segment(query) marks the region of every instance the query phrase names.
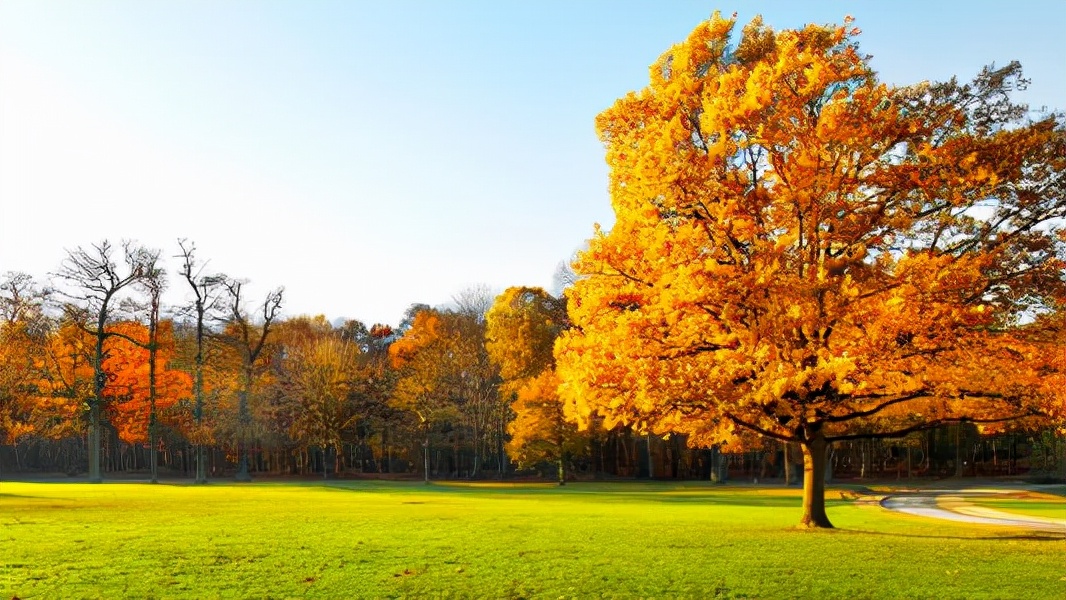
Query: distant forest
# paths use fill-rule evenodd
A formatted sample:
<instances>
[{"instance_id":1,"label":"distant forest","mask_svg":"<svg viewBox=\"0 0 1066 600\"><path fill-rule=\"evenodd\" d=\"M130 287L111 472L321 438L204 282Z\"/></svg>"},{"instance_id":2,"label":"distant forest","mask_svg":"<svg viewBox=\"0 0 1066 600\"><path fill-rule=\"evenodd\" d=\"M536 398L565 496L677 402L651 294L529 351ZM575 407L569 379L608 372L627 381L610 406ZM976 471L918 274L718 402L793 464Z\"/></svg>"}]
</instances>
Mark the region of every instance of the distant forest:
<instances>
[{"instance_id":1,"label":"distant forest","mask_svg":"<svg viewBox=\"0 0 1066 600\"><path fill-rule=\"evenodd\" d=\"M203 272L193 244L179 243L179 269L164 272L159 252L128 244L104 243L74 250L48 282L14 271L0 278L0 466L6 475L46 474L241 479L266 475L472 479L549 478L555 480L610 478L798 480L803 468L798 447L773 440L756 440L741 448L693 448L684 434L655 435L631 425L594 423L584 431L567 422L561 408L520 377L518 364L536 363L538 351L550 358L552 341L566 325L566 302L538 288L513 288L495 298L483 288L460 292L449 309L413 304L397 327L350 320L335 326L320 316L283 317L284 291L278 288L259 298L248 298L241 279ZM1066 463L1066 442L1051 429L981 435L975 425L962 423L919 432L897 439L859 439L836 442L828 450L829 477L840 479L1052 474ZM161 291L170 286L183 287L191 301L185 306L161 306ZM547 324L540 349L528 348L531 322Z\"/></svg>"}]
</instances>

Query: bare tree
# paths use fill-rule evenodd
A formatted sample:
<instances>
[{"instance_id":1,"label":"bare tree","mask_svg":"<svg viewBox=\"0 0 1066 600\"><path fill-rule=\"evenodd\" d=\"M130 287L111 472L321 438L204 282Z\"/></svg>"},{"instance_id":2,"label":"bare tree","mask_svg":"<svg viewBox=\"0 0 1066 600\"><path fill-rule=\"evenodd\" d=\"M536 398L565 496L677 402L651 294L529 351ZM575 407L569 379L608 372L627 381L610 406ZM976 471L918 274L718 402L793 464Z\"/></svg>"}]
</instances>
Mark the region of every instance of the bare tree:
<instances>
[{"instance_id":1,"label":"bare tree","mask_svg":"<svg viewBox=\"0 0 1066 600\"><path fill-rule=\"evenodd\" d=\"M472 318L479 323L484 323L485 316L494 303L495 295L487 284L477 284L467 287L451 297L455 308L455 312Z\"/></svg>"},{"instance_id":2,"label":"bare tree","mask_svg":"<svg viewBox=\"0 0 1066 600\"><path fill-rule=\"evenodd\" d=\"M64 306L65 316L77 326L94 337L95 347L92 358L94 375L93 396L89 400L89 482L101 483L101 419L102 393L108 378L102 367L106 356L104 345L107 339L114 336L127 337L107 328L119 303L121 291L156 271L159 251L148 250L129 241L122 241L122 265L118 264L113 256L115 252L109 240L105 240L97 244L92 244L88 249L81 247L67 251L67 256L55 276L70 287L59 292L71 301Z\"/></svg>"},{"instance_id":3,"label":"bare tree","mask_svg":"<svg viewBox=\"0 0 1066 600\"><path fill-rule=\"evenodd\" d=\"M5 273L0 279L0 321L8 323L24 323L41 321L44 313L43 308L50 295L51 290L39 286L28 273L11 271Z\"/></svg>"},{"instance_id":4,"label":"bare tree","mask_svg":"<svg viewBox=\"0 0 1066 600\"><path fill-rule=\"evenodd\" d=\"M151 483L158 483L158 460L157 456L158 436L157 424L158 418L156 406L157 394L157 373L158 335L161 295L166 286L165 273L161 268L156 267L145 273L141 282L148 296L148 339L147 348L149 352L149 444Z\"/></svg>"},{"instance_id":5,"label":"bare tree","mask_svg":"<svg viewBox=\"0 0 1066 600\"><path fill-rule=\"evenodd\" d=\"M230 331L223 337L223 341L235 349L240 355L242 364L240 388L238 394L238 438L237 442L238 460L238 470L235 478L239 481L250 481L251 477L248 470L247 439L252 420L248 400L255 373L256 362L265 346L271 325L279 315L282 304L284 288L279 288L268 292L260 308L260 324L254 324L245 307L245 299L243 294L245 282L234 279L226 279L223 283L226 295L226 310L230 325Z\"/></svg>"},{"instance_id":6,"label":"bare tree","mask_svg":"<svg viewBox=\"0 0 1066 600\"><path fill-rule=\"evenodd\" d=\"M561 298L565 290L574 285L578 281L579 277L573 269L571 265L573 259L566 261L559 261L553 274L552 288L551 292L553 296Z\"/></svg>"},{"instance_id":7,"label":"bare tree","mask_svg":"<svg viewBox=\"0 0 1066 600\"><path fill-rule=\"evenodd\" d=\"M195 483L202 484L207 482L204 437L204 369L205 323L208 315L219 308L221 285L225 279L222 275L206 275L202 272L205 265L199 265L195 257L195 244L183 239L178 241L180 253L177 257L182 259L181 274L193 292L193 300L190 308L195 318L196 355L194 361L194 418L196 426L196 470Z\"/></svg>"},{"instance_id":8,"label":"bare tree","mask_svg":"<svg viewBox=\"0 0 1066 600\"><path fill-rule=\"evenodd\" d=\"M461 365L457 370L458 376L456 393L460 401L462 418L470 429L474 450L474 462L470 476L477 477L491 446L492 437L496 437L497 455L503 455L501 427L492 427L490 422L493 417L501 415L506 407L500 396L498 388L500 381L498 368L490 360L484 343L487 314L494 304L496 296L486 284L478 284L462 290L452 298L456 308L454 343L457 348L453 355Z\"/></svg>"}]
</instances>

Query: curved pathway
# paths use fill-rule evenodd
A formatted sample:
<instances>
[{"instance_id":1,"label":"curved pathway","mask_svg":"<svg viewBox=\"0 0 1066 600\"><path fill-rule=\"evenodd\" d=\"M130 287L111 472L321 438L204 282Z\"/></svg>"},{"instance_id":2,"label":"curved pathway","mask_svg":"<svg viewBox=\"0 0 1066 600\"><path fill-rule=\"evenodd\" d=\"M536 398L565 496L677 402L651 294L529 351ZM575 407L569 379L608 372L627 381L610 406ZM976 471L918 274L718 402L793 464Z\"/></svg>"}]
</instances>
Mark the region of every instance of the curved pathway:
<instances>
[{"instance_id":1,"label":"curved pathway","mask_svg":"<svg viewBox=\"0 0 1066 600\"><path fill-rule=\"evenodd\" d=\"M1003 526L1050 532L1066 535L1066 507L1064 507L1064 518L1052 518L1011 513L974 505L966 500L971 498L1016 494L1016 490L965 489L961 490L926 490L914 492L894 494L884 497L879 504L889 510L920 516L970 523Z\"/></svg>"}]
</instances>

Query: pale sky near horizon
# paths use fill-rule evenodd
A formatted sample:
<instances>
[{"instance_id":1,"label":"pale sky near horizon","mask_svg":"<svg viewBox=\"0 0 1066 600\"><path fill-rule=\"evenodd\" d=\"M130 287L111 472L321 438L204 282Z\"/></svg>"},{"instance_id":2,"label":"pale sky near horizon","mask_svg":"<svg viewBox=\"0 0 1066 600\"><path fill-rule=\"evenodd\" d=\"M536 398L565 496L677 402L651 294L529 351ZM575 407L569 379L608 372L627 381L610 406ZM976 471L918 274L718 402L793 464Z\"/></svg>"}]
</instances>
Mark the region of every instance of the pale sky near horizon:
<instances>
[{"instance_id":1,"label":"pale sky near horizon","mask_svg":"<svg viewBox=\"0 0 1066 600\"><path fill-rule=\"evenodd\" d=\"M591 235L594 222L611 225L603 150L594 133L593 118L620 96L647 84L647 66L714 11L737 12L741 25L758 13L775 29L839 22L849 13L863 31L858 41L885 82L902 84L950 78L969 79L985 65L1020 60L1033 84L1018 97L1034 107L1066 109L1066 0L998 2L778 2L632 1L450 2L144 1L0 0L0 272L22 270L41 278L58 268L67 248L129 237L174 256L178 237L193 240L211 270L249 279L257 297L273 286L286 286L286 315L319 314L396 324L410 303L442 304L466 287L483 283L498 292L510 285L551 286L553 270ZM180 302L185 291L174 281L171 301Z\"/></svg>"}]
</instances>

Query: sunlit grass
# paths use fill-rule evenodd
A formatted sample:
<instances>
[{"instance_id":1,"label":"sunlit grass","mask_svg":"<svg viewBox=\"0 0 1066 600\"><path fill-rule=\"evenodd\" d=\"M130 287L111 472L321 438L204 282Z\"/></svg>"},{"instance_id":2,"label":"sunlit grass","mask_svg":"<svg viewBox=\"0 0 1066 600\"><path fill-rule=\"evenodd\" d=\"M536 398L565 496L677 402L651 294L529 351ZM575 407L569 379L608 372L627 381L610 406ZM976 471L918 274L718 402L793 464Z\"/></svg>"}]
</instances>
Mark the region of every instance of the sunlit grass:
<instances>
[{"instance_id":1,"label":"sunlit grass","mask_svg":"<svg viewBox=\"0 0 1066 600\"><path fill-rule=\"evenodd\" d=\"M966 501L979 506L1019 515L1055 519L1066 521L1066 497L1046 493L1022 492L1005 497L990 496L984 497L978 496L970 498Z\"/></svg>"},{"instance_id":2,"label":"sunlit grass","mask_svg":"<svg viewBox=\"0 0 1066 600\"><path fill-rule=\"evenodd\" d=\"M1037 538L1019 531L949 523L890 513L878 506L829 493L828 511L837 531L798 531L799 489L716 487L706 483L670 484L647 483L550 485L416 484L372 481L319 484L213 484L204 487L136 484L0 483L0 593L5 597L314 597L447 596L500 598L617 596L628 597L1043 598L1066 597L1065 540Z\"/></svg>"}]
</instances>

